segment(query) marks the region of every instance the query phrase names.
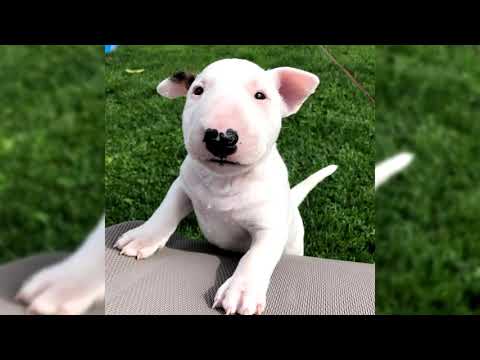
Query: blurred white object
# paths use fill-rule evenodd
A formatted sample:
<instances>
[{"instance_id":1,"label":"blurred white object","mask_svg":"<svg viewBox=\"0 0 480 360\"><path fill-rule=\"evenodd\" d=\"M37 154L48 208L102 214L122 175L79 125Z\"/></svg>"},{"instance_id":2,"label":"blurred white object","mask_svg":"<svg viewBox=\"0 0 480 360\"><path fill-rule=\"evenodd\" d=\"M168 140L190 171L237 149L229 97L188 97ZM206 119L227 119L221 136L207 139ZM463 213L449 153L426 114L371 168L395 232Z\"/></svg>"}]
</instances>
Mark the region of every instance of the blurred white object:
<instances>
[{"instance_id":1,"label":"blurred white object","mask_svg":"<svg viewBox=\"0 0 480 360\"><path fill-rule=\"evenodd\" d=\"M27 304L28 313L50 315L56 314L69 315L75 315L83 313L96 302L104 301L105 291L104 247L105 231L105 217L104 215L95 228L76 252L59 263L44 269L35 274L25 282L15 298Z\"/></svg>"},{"instance_id":2,"label":"blurred white object","mask_svg":"<svg viewBox=\"0 0 480 360\"><path fill-rule=\"evenodd\" d=\"M414 157L412 153L407 152L403 152L398 154L383 161L376 165L375 170L375 189L376 189L387 181L392 177L404 169L410 164Z\"/></svg>"}]
</instances>

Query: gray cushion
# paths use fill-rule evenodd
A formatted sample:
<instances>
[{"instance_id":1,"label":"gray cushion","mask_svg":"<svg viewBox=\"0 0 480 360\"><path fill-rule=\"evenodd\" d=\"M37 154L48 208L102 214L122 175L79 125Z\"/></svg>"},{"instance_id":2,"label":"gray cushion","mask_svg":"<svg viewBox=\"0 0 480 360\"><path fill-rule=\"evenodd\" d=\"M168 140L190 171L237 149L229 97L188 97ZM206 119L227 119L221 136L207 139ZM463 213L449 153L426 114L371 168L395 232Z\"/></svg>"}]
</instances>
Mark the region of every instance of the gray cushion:
<instances>
[{"instance_id":1,"label":"gray cushion","mask_svg":"<svg viewBox=\"0 0 480 360\"><path fill-rule=\"evenodd\" d=\"M118 237L129 229L139 226L142 222L137 221L118 224L106 229L106 314L223 314L220 309L212 310L211 306L217 289L234 271L240 255L219 250L204 241L190 241L174 234L165 248L143 261L121 255L112 246ZM327 314L375 314L375 266L371 264L358 263L325 259L284 255L273 273L270 287L267 294L267 304L265 314L298 314L302 315Z\"/></svg>"},{"instance_id":2,"label":"gray cushion","mask_svg":"<svg viewBox=\"0 0 480 360\"><path fill-rule=\"evenodd\" d=\"M57 263L67 256L63 253L56 253L54 254L41 254L32 256L0 266L0 315L20 315L25 314L25 306L15 301L14 297L24 281L31 275L40 270L50 265ZM87 313L89 315L104 315L104 304L99 304L92 307Z\"/></svg>"}]
</instances>

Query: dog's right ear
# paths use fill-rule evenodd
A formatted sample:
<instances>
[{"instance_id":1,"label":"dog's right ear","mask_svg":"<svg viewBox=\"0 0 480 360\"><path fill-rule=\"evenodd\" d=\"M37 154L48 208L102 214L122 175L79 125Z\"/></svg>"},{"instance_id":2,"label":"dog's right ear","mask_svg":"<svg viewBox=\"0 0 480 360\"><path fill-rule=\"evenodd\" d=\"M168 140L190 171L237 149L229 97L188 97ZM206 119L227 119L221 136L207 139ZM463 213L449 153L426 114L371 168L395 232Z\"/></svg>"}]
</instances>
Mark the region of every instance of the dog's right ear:
<instances>
[{"instance_id":1,"label":"dog's right ear","mask_svg":"<svg viewBox=\"0 0 480 360\"><path fill-rule=\"evenodd\" d=\"M176 73L172 76L164 80L158 85L156 89L158 93L162 96L172 99L181 96L186 96L188 90L195 79L195 75L191 73L183 72L184 71Z\"/></svg>"}]
</instances>

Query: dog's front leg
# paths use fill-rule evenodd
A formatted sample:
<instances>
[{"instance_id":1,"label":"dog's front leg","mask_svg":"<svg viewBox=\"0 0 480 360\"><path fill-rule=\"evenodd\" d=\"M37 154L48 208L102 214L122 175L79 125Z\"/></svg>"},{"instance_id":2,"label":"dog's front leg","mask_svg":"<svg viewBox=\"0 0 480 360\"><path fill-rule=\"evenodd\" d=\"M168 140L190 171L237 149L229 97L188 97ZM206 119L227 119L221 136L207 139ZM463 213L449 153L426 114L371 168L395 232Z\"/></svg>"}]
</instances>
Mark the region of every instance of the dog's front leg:
<instances>
[{"instance_id":1,"label":"dog's front leg","mask_svg":"<svg viewBox=\"0 0 480 360\"><path fill-rule=\"evenodd\" d=\"M165 198L158 209L154 213L144 224L123 234L115 243L114 247L121 249L121 253L126 255L135 257L138 259L146 258L153 254L157 249L164 247L182 219L188 215L192 210L191 202L183 189L181 179L177 178L171 186Z\"/></svg>"},{"instance_id":2,"label":"dog's front leg","mask_svg":"<svg viewBox=\"0 0 480 360\"><path fill-rule=\"evenodd\" d=\"M281 228L273 230L261 230L253 234L252 239L252 244L250 248L241 259L233 275L225 281L223 285L219 288L215 297L213 306L214 308L220 305L224 308L226 314L233 314L237 313L245 315L260 314L264 312L266 304L266 296L271 276L284 250L287 238L288 229Z\"/></svg>"},{"instance_id":3,"label":"dog's front leg","mask_svg":"<svg viewBox=\"0 0 480 360\"><path fill-rule=\"evenodd\" d=\"M35 314L69 314L74 315L84 313L94 302L104 300L105 286L104 259L105 220L103 216L95 229L87 238L79 249L72 255L61 262L41 270L25 281L18 293L16 298L28 305L27 312Z\"/></svg>"}]
</instances>

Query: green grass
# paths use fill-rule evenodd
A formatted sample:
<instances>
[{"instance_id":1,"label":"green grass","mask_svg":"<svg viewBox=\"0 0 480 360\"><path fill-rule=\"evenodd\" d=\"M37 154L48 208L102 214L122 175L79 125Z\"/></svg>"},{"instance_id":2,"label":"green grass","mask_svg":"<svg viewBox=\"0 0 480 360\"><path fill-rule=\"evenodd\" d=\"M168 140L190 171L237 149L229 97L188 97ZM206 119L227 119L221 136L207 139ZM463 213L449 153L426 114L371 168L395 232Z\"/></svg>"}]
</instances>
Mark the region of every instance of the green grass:
<instances>
[{"instance_id":1,"label":"green grass","mask_svg":"<svg viewBox=\"0 0 480 360\"><path fill-rule=\"evenodd\" d=\"M410 168L379 190L376 199L376 222L377 238L376 267L376 299L377 313L415 314L480 314L480 224L478 218L480 211L480 118L480 48L455 46L390 46L377 48L377 78L376 159L380 160L406 148L416 154L416 159Z\"/></svg>"},{"instance_id":2,"label":"green grass","mask_svg":"<svg viewBox=\"0 0 480 360\"><path fill-rule=\"evenodd\" d=\"M104 67L101 46L0 46L0 259L0 263L42 251L59 250L71 250L82 240L95 224L100 216L104 205Z\"/></svg>"},{"instance_id":3,"label":"green grass","mask_svg":"<svg viewBox=\"0 0 480 360\"><path fill-rule=\"evenodd\" d=\"M322 79L319 88L298 113L285 121L278 144L279 150L289 168L290 184L296 184L308 175L329 164L338 164L339 168L334 175L312 191L300 208L306 229L305 244L306 255L373 263L375 248L373 171L375 159L374 134L375 107L324 54L318 46L121 46L106 62L106 195L107 225L134 219L146 220L160 204L173 180L177 177L180 165L186 154L181 137L181 115L184 99L168 100L156 95L155 88L158 83L178 70L188 70L197 72L210 63L221 58L234 57L251 60L265 68L284 66L298 67L316 74ZM341 63L348 67L374 97L375 94L375 46L333 46L329 48ZM193 214L180 225L179 232L194 239L202 238ZM140 74L127 74L126 68L146 70Z\"/></svg>"}]
</instances>

